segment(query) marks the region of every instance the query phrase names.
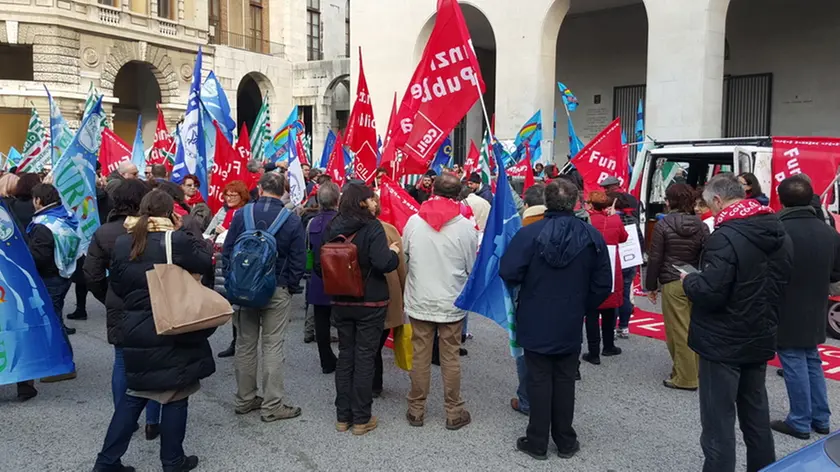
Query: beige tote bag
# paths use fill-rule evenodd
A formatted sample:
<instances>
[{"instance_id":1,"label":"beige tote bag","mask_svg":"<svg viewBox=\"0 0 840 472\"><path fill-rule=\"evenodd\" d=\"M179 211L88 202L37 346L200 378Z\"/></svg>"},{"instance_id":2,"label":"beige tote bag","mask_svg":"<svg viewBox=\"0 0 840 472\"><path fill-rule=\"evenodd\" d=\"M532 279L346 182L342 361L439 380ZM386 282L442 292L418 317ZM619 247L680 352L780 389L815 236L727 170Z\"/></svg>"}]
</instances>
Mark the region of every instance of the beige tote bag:
<instances>
[{"instance_id":1,"label":"beige tote bag","mask_svg":"<svg viewBox=\"0 0 840 472\"><path fill-rule=\"evenodd\" d=\"M176 335L220 326L230 321L233 311L231 305L225 298L213 290L200 284L200 276L191 274L179 266L172 264L172 231L166 231L165 238L166 264L155 264L153 269L146 273L156 331L158 335Z\"/></svg>"}]
</instances>

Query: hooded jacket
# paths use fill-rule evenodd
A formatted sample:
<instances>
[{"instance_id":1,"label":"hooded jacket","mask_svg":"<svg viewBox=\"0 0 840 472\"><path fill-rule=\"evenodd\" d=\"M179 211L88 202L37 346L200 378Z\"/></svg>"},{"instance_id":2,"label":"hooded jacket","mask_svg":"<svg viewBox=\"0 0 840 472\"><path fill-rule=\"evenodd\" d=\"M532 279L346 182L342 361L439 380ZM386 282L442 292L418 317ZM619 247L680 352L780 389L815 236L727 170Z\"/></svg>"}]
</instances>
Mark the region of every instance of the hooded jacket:
<instances>
[{"instance_id":1,"label":"hooded jacket","mask_svg":"<svg viewBox=\"0 0 840 472\"><path fill-rule=\"evenodd\" d=\"M385 274L397 269L399 261L397 254L390 250L384 229L379 220L372 218L363 220L356 218L351 218L339 213L328 224L320 243L320 247L341 235L348 238L355 235L352 244L357 245L357 252L361 274L365 287L364 296L360 298L344 296L337 296L331 297L332 304L340 304L351 305L365 303L380 303L384 307L389 299L389 289ZM322 276L320 252L314 258L313 271L316 276Z\"/></svg>"},{"instance_id":2,"label":"hooded jacket","mask_svg":"<svg viewBox=\"0 0 840 472\"><path fill-rule=\"evenodd\" d=\"M514 236L500 262L499 275L510 286L519 286L516 320L517 343L525 349L547 355L580 353L582 341L582 326L585 314L596 310L608 297L612 288L612 272L606 244L601 234L593 227L575 217L574 213L547 211L543 219L524 227Z\"/></svg>"},{"instance_id":3,"label":"hooded jacket","mask_svg":"<svg viewBox=\"0 0 840 472\"><path fill-rule=\"evenodd\" d=\"M784 208L779 214L779 218L792 242L794 254L792 272L790 282L785 289L784 300L780 313L777 341L777 349L815 349L817 345L826 341L826 317L830 282L840 281L840 235L820 218L812 206Z\"/></svg>"},{"instance_id":4,"label":"hooded jacket","mask_svg":"<svg viewBox=\"0 0 840 472\"><path fill-rule=\"evenodd\" d=\"M700 272L688 275L683 281L684 292L693 303L689 331L688 344L698 355L710 361L734 364L763 363L775 357L777 326L785 288L790 278L792 267L792 244L781 223L770 209L751 199L728 206L716 218L716 229L709 238L700 261Z\"/></svg>"},{"instance_id":5,"label":"hooded jacket","mask_svg":"<svg viewBox=\"0 0 840 472\"><path fill-rule=\"evenodd\" d=\"M406 255L408 267L404 300L406 313L410 318L437 323L454 323L464 318L466 312L453 305L465 286L476 259L478 248L478 231L473 223L462 216L457 202L439 197L434 197L422 205L419 213L410 217L403 230L403 247Z\"/></svg>"},{"instance_id":6,"label":"hooded jacket","mask_svg":"<svg viewBox=\"0 0 840 472\"><path fill-rule=\"evenodd\" d=\"M689 265L697 267L700 259L700 255L709 237L709 230L706 224L697 216L675 211L668 214L656 223L651 240L645 283L645 288L649 291L657 291L657 286L680 280L680 274L673 265Z\"/></svg>"}]
</instances>

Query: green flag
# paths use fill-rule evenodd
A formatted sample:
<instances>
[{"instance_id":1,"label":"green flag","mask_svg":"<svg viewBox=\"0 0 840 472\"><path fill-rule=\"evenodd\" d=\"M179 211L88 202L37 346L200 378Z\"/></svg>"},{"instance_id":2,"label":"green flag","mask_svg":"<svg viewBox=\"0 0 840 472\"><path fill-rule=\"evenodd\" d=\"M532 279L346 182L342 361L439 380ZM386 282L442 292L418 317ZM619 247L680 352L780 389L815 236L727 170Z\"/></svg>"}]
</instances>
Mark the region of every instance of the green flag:
<instances>
[{"instance_id":1,"label":"green flag","mask_svg":"<svg viewBox=\"0 0 840 472\"><path fill-rule=\"evenodd\" d=\"M265 144L271 137L270 109L268 93L266 94L260 109L254 123L253 128L250 132L252 159L262 162L265 158L264 153Z\"/></svg>"},{"instance_id":2,"label":"green flag","mask_svg":"<svg viewBox=\"0 0 840 472\"><path fill-rule=\"evenodd\" d=\"M479 170L483 185L490 185L491 179L490 161L491 157L489 153L492 146L489 130L485 132L480 151Z\"/></svg>"},{"instance_id":3,"label":"green flag","mask_svg":"<svg viewBox=\"0 0 840 472\"><path fill-rule=\"evenodd\" d=\"M40 172L51 159L51 150L48 130L42 121L35 108L33 106L32 110L23 151L23 158L19 167L19 172Z\"/></svg>"}]
</instances>

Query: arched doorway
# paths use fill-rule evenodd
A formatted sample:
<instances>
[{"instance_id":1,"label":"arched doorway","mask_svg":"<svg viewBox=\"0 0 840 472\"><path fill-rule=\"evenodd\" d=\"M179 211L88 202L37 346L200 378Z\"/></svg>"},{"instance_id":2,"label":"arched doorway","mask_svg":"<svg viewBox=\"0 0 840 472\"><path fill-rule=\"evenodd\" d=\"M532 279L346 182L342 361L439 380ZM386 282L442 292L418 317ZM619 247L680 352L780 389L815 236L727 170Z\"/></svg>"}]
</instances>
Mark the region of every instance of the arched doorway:
<instances>
[{"instance_id":1,"label":"arched doorway","mask_svg":"<svg viewBox=\"0 0 840 472\"><path fill-rule=\"evenodd\" d=\"M250 136L253 132L254 124L262 104L264 92L260 82L266 83L267 79L263 76L252 72L243 77L239 84L237 91L237 129L240 130L243 123L246 125Z\"/></svg>"},{"instance_id":2,"label":"arched doorway","mask_svg":"<svg viewBox=\"0 0 840 472\"><path fill-rule=\"evenodd\" d=\"M563 82L579 100L578 110L570 114L578 138L585 144L619 116L628 142L635 142L636 113L640 99L644 103L646 86L647 64L648 19L644 3L640 0L558 0L567 11L561 18L555 45L556 60L553 83L549 85L553 91L556 119L555 162L564 163L569 155L569 137L566 111L556 82ZM554 119L551 114L543 114L546 139L552 134L551 124ZM633 159L636 148L632 145L630 158Z\"/></svg>"},{"instance_id":3,"label":"arched doorway","mask_svg":"<svg viewBox=\"0 0 840 472\"><path fill-rule=\"evenodd\" d=\"M493 117L495 112L496 94L496 41L493 27L483 12L473 5L465 3L460 3L464 18L470 34L486 89L484 96L484 102L487 108L488 117ZM469 146L470 138L477 143L481 141L486 125L480 102L477 102L455 129L451 135L455 162L463 163ZM434 14L421 29L415 49L415 60L419 61L434 26L435 16Z\"/></svg>"},{"instance_id":4,"label":"arched doorway","mask_svg":"<svg viewBox=\"0 0 840 472\"><path fill-rule=\"evenodd\" d=\"M324 102L329 113L329 128L336 132L340 132L343 134L347 127L350 113L351 92L349 76L339 76L331 82L327 89L324 99Z\"/></svg>"},{"instance_id":5,"label":"arched doorway","mask_svg":"<svg viewBox=\"0 0 840 472\"><path fill-rule=\"evenodd\" d=\"M143 142L146 148L150 147L153 143L157 117L157 105L161 100L161 89L153 70L154 65L141 61L130 61L123 65L119 70L115 78L113 92L119 102L113 106L114 120L114 132L130 145L134 142L136 132L138 116L142 116Z\"/></svg>"}]
</instances>

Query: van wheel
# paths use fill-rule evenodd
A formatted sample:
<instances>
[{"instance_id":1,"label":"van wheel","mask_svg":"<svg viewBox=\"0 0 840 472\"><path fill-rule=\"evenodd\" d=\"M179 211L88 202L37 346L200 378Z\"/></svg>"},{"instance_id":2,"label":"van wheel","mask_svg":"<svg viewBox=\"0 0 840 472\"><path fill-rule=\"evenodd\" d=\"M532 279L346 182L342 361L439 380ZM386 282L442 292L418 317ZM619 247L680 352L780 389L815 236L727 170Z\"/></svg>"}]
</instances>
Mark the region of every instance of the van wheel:
<instances>
[{"instance_id":1,"label":"van wheel","mask_svg":"<svg viewBox=\"0 0 840 472\"><path fill-rule=\"evenodd\" d=\"M827 316L827 331L830 336L836 339L840 339L840 301L830 301Z\"/></svg>"}]
</instances>

